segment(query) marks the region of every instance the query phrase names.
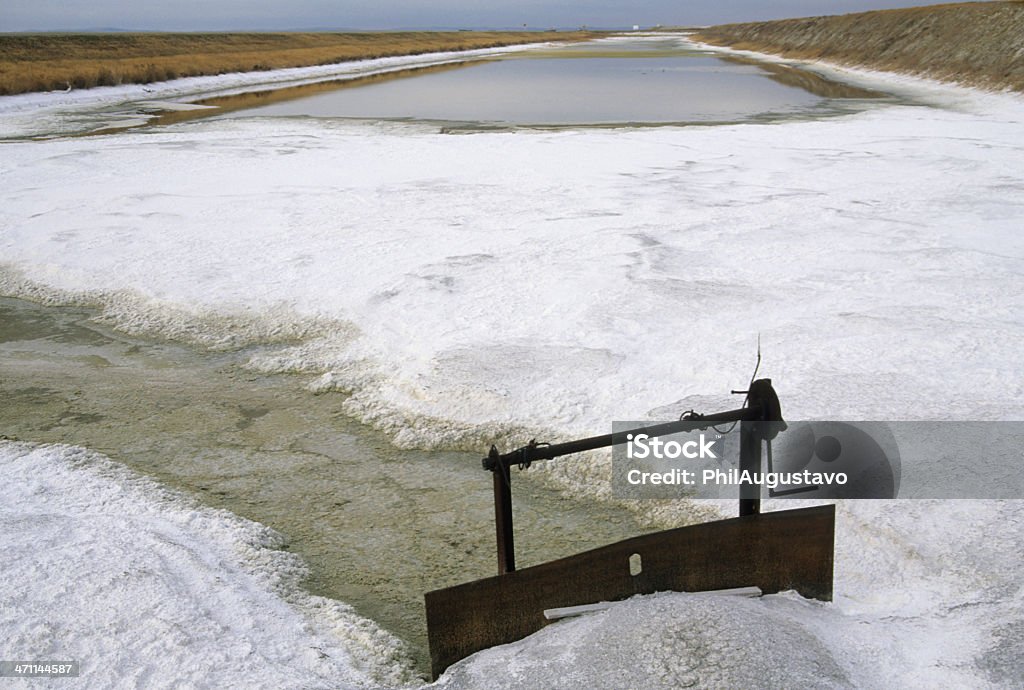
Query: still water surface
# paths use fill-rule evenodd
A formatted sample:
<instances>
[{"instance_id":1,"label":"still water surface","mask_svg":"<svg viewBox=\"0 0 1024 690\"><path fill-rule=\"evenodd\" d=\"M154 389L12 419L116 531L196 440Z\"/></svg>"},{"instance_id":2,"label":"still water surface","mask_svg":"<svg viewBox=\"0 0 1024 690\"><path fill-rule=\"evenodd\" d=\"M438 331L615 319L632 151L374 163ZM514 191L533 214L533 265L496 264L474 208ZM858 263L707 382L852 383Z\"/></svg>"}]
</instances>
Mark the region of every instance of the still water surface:
<instances>
[{"instance_id":1,"label":"still water surface","mask_svg":"<svg viewBox=\"0 0 1024 690\"><path fill-rule=\"evenodd\" d=\"M687 47L678 39L615 39L515 53L496 59L399 72L373 78L320 84L202 102L231 112L231 117L305 117L432 121L470 125L546 127L681 124L708 124L827 116L860 110L886 97L882 94L830 81L813 73L784 66L731 58L725 59Z\"/></svg>"}]
</instances>

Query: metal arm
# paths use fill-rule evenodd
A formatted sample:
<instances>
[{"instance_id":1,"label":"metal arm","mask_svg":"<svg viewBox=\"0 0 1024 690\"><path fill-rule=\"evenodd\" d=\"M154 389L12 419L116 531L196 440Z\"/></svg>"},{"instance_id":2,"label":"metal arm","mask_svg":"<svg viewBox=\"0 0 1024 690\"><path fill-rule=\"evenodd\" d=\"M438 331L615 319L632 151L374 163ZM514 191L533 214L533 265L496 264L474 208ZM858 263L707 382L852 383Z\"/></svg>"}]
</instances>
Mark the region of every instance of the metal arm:
<instances>
[{"instance_id":1,"label":"metal arm","mask_svg":"<svg viewBox=\"0 0 1024 690\"><path fill-rule=\"evenodd\" d=\"M482 461L483 468L493 472L497 545L499 574L515 571L514 537L512 511L510 467L514 464L526 469L534 461L553 459L562 456L627 443L627 435L642 433L654 437L706 429L717 424L733 422L782 422L780 403L769 378L752 381L749 391L739 391L747 395L747 404L740 409L704 415L692 415L680 420L609 434L556 444L539 444L534 440L523 447L502 455L493 444L489 453ZM761 442L774 433L760 424L743 424L741 428L740 470L759 471L761 462ZM760 500L757 486L742 486L739 504L739 516L759 514Z\"/></svg>"}]
</instances>

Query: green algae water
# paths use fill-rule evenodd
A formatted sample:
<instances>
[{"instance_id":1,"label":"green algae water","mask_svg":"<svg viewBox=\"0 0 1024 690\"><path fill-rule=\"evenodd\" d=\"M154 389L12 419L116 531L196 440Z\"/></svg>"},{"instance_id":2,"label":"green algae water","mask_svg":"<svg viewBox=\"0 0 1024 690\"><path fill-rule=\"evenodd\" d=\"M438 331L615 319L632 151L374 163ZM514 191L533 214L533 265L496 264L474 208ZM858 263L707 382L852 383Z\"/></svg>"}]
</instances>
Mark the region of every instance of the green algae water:
<instances>
[{"instance_id":1,"label":"green algae water","mask_svg":"<svg viewBox=\"0 0 1024 690\"><path fill-rule=\"evenodd\" d=\"M340 409L345 398L339 394L314 395L304 389L298 376L260 376L241 367L250 352L209 353L172 343L128 337L97 324L87 309L46 307L18 299L0 299L0 435L32 442L75 444L99 451L139 472L198 498L202 503L263 523L286 535L289 549L307 561L313 574L305 586L313 593L344 601L408 642L422 671L429 669L422 596L426 591L496 574L491 475L481 468L481 454L396 449L382 434L346 418ZM527 566L645 532L626 512L567 499L517 477L515 502L520 564Z\"/></svg>"}]
</instances>

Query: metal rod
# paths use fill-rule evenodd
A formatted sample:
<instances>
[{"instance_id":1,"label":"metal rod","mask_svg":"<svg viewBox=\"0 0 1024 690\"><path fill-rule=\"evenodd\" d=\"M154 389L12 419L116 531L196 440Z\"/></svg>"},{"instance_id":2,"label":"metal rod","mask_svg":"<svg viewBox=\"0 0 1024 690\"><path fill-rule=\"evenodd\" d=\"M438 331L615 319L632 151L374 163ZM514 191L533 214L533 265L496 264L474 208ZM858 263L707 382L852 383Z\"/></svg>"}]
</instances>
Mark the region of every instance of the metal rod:
<instances>
[{"instance_id":1,"label":"metal rod","mask_svg":"<svg viewBox=\"0 0 1024 690\"><path fill-rule=\"evenodd\" d=\"M552 459L562 456L627 443L629 435L640 433L653 437L705 429L713 425L732 422L761 420L763 416L760 405L752 405L745 408L702 416L698 419L688 419L654 425L557 444L545 445L532 444L505 454L498 454L494 449L483 461L483 469L494 470L498 465L527 464L535 461Z\"/></svg>"}]
</instances>

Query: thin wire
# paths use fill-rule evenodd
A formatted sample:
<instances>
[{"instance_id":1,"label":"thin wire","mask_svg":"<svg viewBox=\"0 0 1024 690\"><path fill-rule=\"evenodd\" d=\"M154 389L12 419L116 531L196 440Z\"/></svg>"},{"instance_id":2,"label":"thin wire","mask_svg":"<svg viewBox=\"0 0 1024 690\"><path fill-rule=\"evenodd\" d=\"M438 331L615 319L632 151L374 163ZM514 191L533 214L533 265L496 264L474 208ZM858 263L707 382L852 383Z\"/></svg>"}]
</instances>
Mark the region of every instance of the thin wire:
<instances>
[{"instance_id":1,"label":"thin wire","mask_svg":"<svg viewBox=\"0 0 1024 690\"><path fill-rule=\"evenodd\" d=\"M720 429L716 426L711 427L714 431L723 436L728 434L732 432L735 427L738 423L738 421L734 421L728 429L724 431Z\"/></svg>"},{"instance_id":2,"label":"thin wire","mask_svg":"<svg viewBox=\"0 0 1024 690\"><path fill-rule=\"evenodd\" d=\"M760 333L758 333L757 342L757 357L754 371L751 377L743 404L740 409L745 409L749 403L750 391L758 373L762 358L760 342ZM720 430L717 426L711 426L712 429L723 436L733 431L738 422L733 422L731 426L725 431Z\"/></svg>"},{"instance_id":3,"label":"thin wire","mask_svg":"<svg viewBox=\"0 0 1024 690\"><path fill-rule=\"evenodd\" d=\"M748 390L744 401L743 408L746 408L749 402L750 391L758 373L762 358L760 340L760 333L758 333L757 340L757 358L755 368L748 385Z\"/></svg>"}]
</instances>

